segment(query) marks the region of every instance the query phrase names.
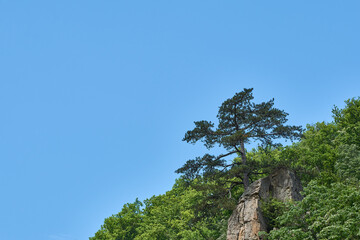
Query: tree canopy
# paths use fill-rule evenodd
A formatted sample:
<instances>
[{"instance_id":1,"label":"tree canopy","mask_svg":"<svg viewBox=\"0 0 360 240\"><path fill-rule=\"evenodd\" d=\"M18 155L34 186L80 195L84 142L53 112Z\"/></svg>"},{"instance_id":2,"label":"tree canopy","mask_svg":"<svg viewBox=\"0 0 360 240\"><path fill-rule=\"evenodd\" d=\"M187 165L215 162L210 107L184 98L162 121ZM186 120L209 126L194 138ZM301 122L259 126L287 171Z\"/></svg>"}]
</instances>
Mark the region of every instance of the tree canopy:
<instances>
[{"instance_id":1,"label":"tree canopy","mask_svg":"<svg viewBox=\"0 0 360 240\"><path fill-rule=\"evenodd\" d=\"M304 189L303 195L304 199L300 202L294 202L282 203L274 201L263 203L262 209L273 229L267 233L263 233L263 239L292 240L360 239L360 187L360 139L357 131L360 124L360 98L346 100L344 108L335 107L333 111L334 121L329 123L323 122L308 125L300 141L284 147L266 147L267 143L263 146L246 152L246 169L242 163L241 154L237 155L226 170L222 171L226 165L216 165L221 159L215 160L220 156L211 156L195 159L192 164L198 164L197 168L189 168L182 177L178 179L172 189L164 194L152 197L142 202L137 200L133 203L125 204L120 212L106 219L100 229L91 240L97 240L146 239L150 240L165 239L193 239L226 240L226 223L239 197L244 190L241 185L232 189L233 184L243 181L238 175L248 169L249 177L260 178L274 166L284 166L292 169L300 176ZM226 131L222 128L210 122L204 121L205 126L209 124L207 135L194 130L187 133L192 134L199 137L193 141L203 141L210 148L216 144L223 144L219 141L224 137L227 144L237 138L248 141L259 140L262 145L262 140L255 137L246 139L238 136L231 137L230 132L236 133L236 129ZM212 138L209 133L218 134L218 138ZM275 132L273 128L265 130L268 133ZM229 152L234 150L229 143L230 148L224 148ZM232 204L218 199L230 199ZM244 128L248 122L238 126ZM220 132L228 133L228 138ZM226 197L226 193L230 193L230 198ZM191 173L194 177L189 181ZM295 133L300 135L300 130Z\"/></svg>"},{"instance_id":2,"label":"tree canopy","mask_svg":"<svg viewBox=\"0 0 360 240\"><path fill-rule=\"evenodd\" d=\"M249 180L250 168L248 168L245 144L255 141L259 142L264 147L270 147L279 146L279 143L274 143L275 139L283 138L293 140L300 139L302 132L302 127L286 125L288 114L282 110L278 109L274 107L274 98L266 102L256 103L253 102L252 88L246 89L237 93L232 97L223 102L219 109L217 116L218 122L216 129L214 123L205 120L199 121L195 121L195 129L187 131L183 140L189 143L203 142L205 146L209 149L217 145L224 148L226 152L218 156L206 154L193 160L189 160L183 167L177 170L177 173L184 173L188 178L193 178L201 175L206 176L212 176L217 173L222 172L237 165L241 165L241 176L237 174L246 189L250 184ZM226 163L225 157L233 154L238 154L241 158L241 162Z\"/></svg>"}]
</instances>

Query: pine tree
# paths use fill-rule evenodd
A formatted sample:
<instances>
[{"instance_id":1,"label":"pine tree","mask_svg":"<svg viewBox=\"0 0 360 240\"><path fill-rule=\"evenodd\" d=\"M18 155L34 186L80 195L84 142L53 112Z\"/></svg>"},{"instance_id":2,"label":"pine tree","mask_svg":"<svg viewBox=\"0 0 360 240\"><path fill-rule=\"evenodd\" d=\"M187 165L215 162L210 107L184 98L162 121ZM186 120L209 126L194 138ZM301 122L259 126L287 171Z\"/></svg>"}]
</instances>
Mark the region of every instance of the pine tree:
<instances>
[{"instance_id":1,"label":"pine tree","mask_svg":"<svg viewBox=\"0 0 360 240\"><path fill-rule=\"evenodd\" d=\"M206 154L193 160L188 160L184 166L175 172L182 173L188 178L192 179L201 175L204 177L212 177L221 172L229 171L237 165L241 165L241 170L242 176L238 176L245 189L250 185L249 174L251 174L247 159L245 145L251 142L258 142L265 147L276 147L280 143L274 143L275 139L283 138L293 140L300 139L303 130L301 126L293 126L285 125L287 121L287 113L274 107L274 99L257 104L253 102L252 87L237 93L231 98L222 103L217 114L218 124L216 128L214 123L210 121L195 121L195 129L187 131L183 140L189 143L203 142L206 147L210 149L217 145L224 148L226 152L217 156ZM241 162L234 162L228 163L225 158L233 154L238 154L241 158Z\"/></svg>"}]
</instances>

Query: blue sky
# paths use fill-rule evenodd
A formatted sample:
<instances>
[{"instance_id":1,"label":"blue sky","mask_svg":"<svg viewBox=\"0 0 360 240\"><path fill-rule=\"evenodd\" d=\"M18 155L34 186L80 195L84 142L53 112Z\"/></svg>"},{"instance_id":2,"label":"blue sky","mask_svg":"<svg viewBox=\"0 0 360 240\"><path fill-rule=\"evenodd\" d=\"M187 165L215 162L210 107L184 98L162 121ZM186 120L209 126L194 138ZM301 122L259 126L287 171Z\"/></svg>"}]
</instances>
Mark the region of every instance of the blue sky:
<instances>
[{"instance_id":1,"label":"blue sky","mask_svg":"<svg viewBox=\"0 0 360 240\"><path fill-rule=\"evenodd\" d=\"M359 96L360 82L360 1L313 1L164 1L113 1L74 0L54 1L36 0L28 1L0 0L0 193L0 237L7 240L82 240L94 235L105 218L121 210L123 204L134 201L137 196L140 200L169 191L177 175L173 172L189 159L204 153L204 148L187 144L181 141L185 132L192 128L195 120L214 120L219 106L223 101L244 88L253 87L256 102L275 98L275 105L289 113L289 123L299 125L321 121L331 121L331 110L334 105L342 106L345 99Z\"/></svg>"}]
</instances>

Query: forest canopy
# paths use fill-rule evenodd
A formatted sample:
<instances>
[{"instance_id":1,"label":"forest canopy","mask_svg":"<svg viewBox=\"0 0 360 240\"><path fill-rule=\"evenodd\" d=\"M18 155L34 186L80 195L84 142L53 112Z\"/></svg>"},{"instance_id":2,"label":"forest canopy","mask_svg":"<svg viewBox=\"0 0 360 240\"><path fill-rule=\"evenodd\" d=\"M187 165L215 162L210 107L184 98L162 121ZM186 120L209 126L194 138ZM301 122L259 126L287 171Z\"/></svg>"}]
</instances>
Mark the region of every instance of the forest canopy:
<instances>
[{"instance_id":1,"label":"forest canopy","mask_svg":"<svg viewBox=\"0 0 360 240\"><path fill-rule=\"evenodd\" d=\"M264 239L296 240L335 239L360 239L360 98L346 99L344 108L334 107L332 112L334 121L327 123L323 121L308 125L303 133L300 126L285 126L287 113L273 107L274 100L258 104L252 103L251 89L246 89L225 102L220 108L218 117L221 121L215 130L213 123L206 121L195 122L195 129L187 132L184 140L190 142L202 140L207 148L218 143L230 152L235 151L236 155L225 172L218 169L225 166L220 157L208 155L194 160L190 163L202 169L202 174L190 168L186 169L186 165L177 172L186 173L177 179L172 189L164 194L152 197L141 202L137 199L132 203L125 204L120 212L106 219L101 227L90 240L105 240L140 239L144 240L167 239L198 239L217 240L226 239L227 220L244 190L243 182L244 172L257 174L249 174L249 184L267 174L273 169L283 167L291 169L299 176L304 187L303 200L298 203L290 202L279 205L268 206L268 209L277 209L270 214L273 230L263 234ZM259 139L268 133L274 133L274 137L286 137L300 140L288 146L282 146L278 144L271 144L271 138ZM240 146L252 137L263 142L255 149L246 151ZM257 121L257 130L242 129ZM245 156L246 166L242 163ZM239 146L239 152L235 149Z\"/></svg>"}]
</instances>

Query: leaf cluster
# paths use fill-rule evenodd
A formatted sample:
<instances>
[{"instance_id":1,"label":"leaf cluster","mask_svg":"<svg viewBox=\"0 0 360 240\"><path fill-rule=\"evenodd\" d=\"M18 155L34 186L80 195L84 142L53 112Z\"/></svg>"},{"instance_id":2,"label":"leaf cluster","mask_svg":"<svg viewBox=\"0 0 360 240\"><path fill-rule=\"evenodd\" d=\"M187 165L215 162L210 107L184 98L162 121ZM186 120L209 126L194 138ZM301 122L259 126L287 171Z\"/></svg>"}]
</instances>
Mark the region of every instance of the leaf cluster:
<instances>
[{"instance_id":1,"label":"leaf cluster","mask_svg":"<svg viewBox=\"0 0 360 240\"><path fill-rule=\"evenodd\" d=\"M224 239L226 230L227 219L229 216L230 212L221 211L216 214L203 215L200 219L193 207L199 203L204 198L201 193L188 186L184 180L178 179L172 189L164 194L152 197L141 202L137 200L133 203L124 205L123 209L117 214L105 219L104 223L101 228L90 240L166 240L170 239L177 240L191 240L195 239L218 240Z\"/></svg>"},{"instance_id":2,"label":"leaf cluster","mask_svg":"<svg viewBox=\"0 0 360 240\"><path fill-rule=\"evenodd\" d=\"M289 210L276 219L281 228L271 231L269 235L269 239L286 240L299 240L306 239L317 240L336 239L341 240L360 239L360 211L360 191L359 187L342 183L333 183L330 187L322 185L312 180L304 192L306 196L301 202L294 204L289 204Z\"/></svg>"}]
</instances>

